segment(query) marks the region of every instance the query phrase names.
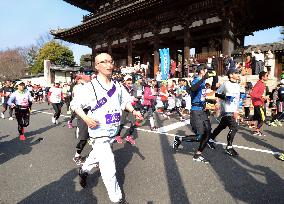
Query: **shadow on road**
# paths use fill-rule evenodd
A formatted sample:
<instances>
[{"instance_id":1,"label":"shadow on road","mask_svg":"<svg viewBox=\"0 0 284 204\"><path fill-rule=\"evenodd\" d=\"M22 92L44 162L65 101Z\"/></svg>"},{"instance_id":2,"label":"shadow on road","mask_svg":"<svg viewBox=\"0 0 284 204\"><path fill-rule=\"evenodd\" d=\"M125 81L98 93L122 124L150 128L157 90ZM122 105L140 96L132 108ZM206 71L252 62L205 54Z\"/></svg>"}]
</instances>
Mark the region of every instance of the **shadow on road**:
<instances>
[{"instance_id":1,"label":"shadow on road","mask_svg":"<svg viewBox=\"0 0 284 204\"><path fill-rule=\"evenodd\" d=\"M60 179L49 184L41 188L30 195L17 204L29 204L52 203L62 203L75 204L82 203L80 204L87 203L97 203L97 198L93 194L92 190L92 186L88 185L88 187L84 189L78 188L82 189L80 191L76 191L75 187L75 183L77 183L78 178L78 173L76 169L74 169L64 174ZM96 185L96 182L91 182L92 185ZM91 179L94 180L96 179Z\"/></svg>"},{"instance_id":2,"label":"shadow on road","mask_svg":"<svg viewBox=\"0 0 284 204\"><path fill-rule=\"evenodd\" d=\"M262 137L254 136L243 131L249 131L244 128L240 127L240 130L244 130L240 132L237 133L242 135L241 136L245 139L250 142L252 142L263 147L267 148L269 150L276 152L281 152L284 150L281 150L271 145L264 141L265 138L266 140L266 137Z\"/></svg>"},{"instance_id":3,"label":"shadow on road","mask_svg":"<svg viewBox=\"0 0 284 204\"><path fill-rule=\"evenodd\" d=\"M171 147L171 143L168 139L168 137L162 134L160 134L161 149L163 154L164 164L166 175L168 185L170 201L169 203L181 203L186 204L190 203L187 195L186 190L184 187L182 179L180 174L178 168L176 161L174 157L173 151ZM162 127L163 125L163 121L162 121L157 117L156 116L156 120L158 127Z\"/></svg>"},{"instance_id":4,"label":"shadow on road","mask_svg":"<svg viewBox=\"0 0 284 204\"><path fill-rule=\"evenodd\" d=\"M258 203L284 203L283 190L284 182L282 178L268 167L263 166L259 165L254 165L245 160L241 155L237 158L233 158L227 155L223 154L214 157L210 164L212 168L216 173L220 181L223 185L225 190L231 195L234 200L238 203L241 201L245 203L257 204ZM220 154L219 152L213 152L216 154ZM218 149L214 150L218 151Z\"/></svg>"},{"instance_id":5,"label":"shadow on road","mask_svg":"<svg viewBox=\"0 0 284 204\"><path fill-rule=\"evenodd\" d=\"M271 130L267 130L264 132L266 132L270 135L277 138L282 139L284 139L284 134L280 134L272 131Z\"/></svg>"},{"instance_id":6,"label":"shadow on road","mask_svg":"<svg viewBox=\"0 0 284 204\"><path fill-rule=\"evenodd\" d=\"M32 150L32 146L37 144L41 141L35 140L37 141L33 141L32 142L33 138L26 138L26 140L24 141L20 141L18 137L15 138L11 140L7 141L5 141L0 143L0 163L1 165L6 162L18 156L18 155L22 155L30 153ZM7 136L3 136L1 138L5 137Z\"/></svg>"},{"instance_id":7,"label":"shadow on road","mask_svg":"<svg viewBox=\"0 0 284 204\"><path fill-rule=\"evenodd\" d=\"M116 158L116 167L117 173L116 173L119 185L120 185L123 195L124 195L123 187L125 179L125 169L129 163L132 159L134 154L137 154L140 158L141 160L145 160L145 157L142 155L137 146L134 146L128 143L125 143L123 147L118 149L114 151L114 154Z\"/></svg>"}]
</instances>

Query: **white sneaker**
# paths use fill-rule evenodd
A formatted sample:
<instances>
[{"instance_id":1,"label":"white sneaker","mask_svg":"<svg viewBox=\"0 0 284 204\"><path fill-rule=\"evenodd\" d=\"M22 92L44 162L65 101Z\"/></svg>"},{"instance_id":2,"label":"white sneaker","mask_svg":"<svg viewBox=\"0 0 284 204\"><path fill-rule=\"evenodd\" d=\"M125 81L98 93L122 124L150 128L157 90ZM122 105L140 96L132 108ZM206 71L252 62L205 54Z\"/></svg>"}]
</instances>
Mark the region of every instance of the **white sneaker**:
<instances>
[{"instance_id":1,"label":"white sneaker","mask_svg":"<svg viewBox=\"0 0 284 204\"><path fill-rule=\"evenodd\" d=\"M58 124L58 120L55 120L55 124Z\"/></svg>"},{"instance_id":2,"label":"white sneaker","mask_svg":"<svg viewBox=\"0 0 284 204\"><path fill-rule=\"evenodd\" d=\"M53 116L52 119L52 123L54 123L55 125L56 121L54 117Z\"/></svg>"},{"instance_id":3,"label":"white sneaker","mask_svg":"<svg viewBox=\"0 0 284 204\"><path fill-rule=\"evenodd\" d=\"M5 119L5 116L2 112L1 114L1 118L4 119Z\"/></svg>"},{"instance_id":4,"label":"white sneaker","mask_svg":"<svg viewBox=\"0 0 284 204\"><path fill-rule=\"evenodd\" d=\"M276 125L282 127L282 123L278 120L276 119L275 121Z\"/></svg>"},{"instance_id":5,"label":"white sneaker","mask_svg":"<svg viewBox=\"0 0 284 204\"><path fill-rule=\"evenodd\" d=\"M13 120L13 117L9 117L9 120Z\"/></svg>"}]
</instances>

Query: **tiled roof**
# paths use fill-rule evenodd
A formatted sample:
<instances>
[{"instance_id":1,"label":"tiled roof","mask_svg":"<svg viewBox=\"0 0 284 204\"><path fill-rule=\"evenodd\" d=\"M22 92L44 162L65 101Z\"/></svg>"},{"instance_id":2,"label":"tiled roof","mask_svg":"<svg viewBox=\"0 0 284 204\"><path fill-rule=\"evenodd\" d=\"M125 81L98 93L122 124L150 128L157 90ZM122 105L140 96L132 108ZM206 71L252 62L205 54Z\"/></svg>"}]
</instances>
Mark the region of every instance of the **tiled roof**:
<instances>
[{"instance_id":1,"label":"tiled roof","mask_svg":"<svg viewBox=\"0 0 284 204\"><path fill-rule=\"evenodd\" d=\"M260 49L261 51L268 52L266 51L271 50L273 52L284 52L284 41L279 41L281 42L268 43L256 45L250 45L246 46L243 48L238 48L233 51L232 55L236 55L244 53L244 54L248 54L252 52L250 51L256 51Z\"/></svg>"}]
</instances>

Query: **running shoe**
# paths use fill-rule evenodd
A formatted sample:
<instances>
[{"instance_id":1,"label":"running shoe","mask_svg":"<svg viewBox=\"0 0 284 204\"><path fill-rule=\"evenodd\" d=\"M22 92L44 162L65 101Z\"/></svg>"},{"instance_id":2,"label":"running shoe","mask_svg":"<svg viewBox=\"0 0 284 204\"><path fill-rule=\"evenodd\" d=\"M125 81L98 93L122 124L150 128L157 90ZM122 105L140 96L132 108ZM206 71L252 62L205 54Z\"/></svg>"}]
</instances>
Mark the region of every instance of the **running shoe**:
<instances>
[{"instance_id":1,"label":"running shoe","mask_svg":"<svg viewBox=\"0 0 284 204\"><path fill-rule=\"evenodd\" d=\"M13 120L13 117L9 117L9 120Z\"/></svg>"},{"instance_id":2,"label":"running shoe","mask_svg":"<svg viewBox=\"0 0 284 204\"><path fill-rule=\"evenodd\" d=\"M174 150L177 150L179 146L181 143L180 138L176 136L175 135L174 141L172 147Z\"/></svg>"},{"instance_id":3,"label":"running shoe","mask_svg":"<svg viewBox=\"0 0 284 204\"><path fill-rule=\"evenodd\" d=\"M136 127L140 127L142 125L137 121L136 120L135 125Z\"/></svg>"},{"instance_id":4,"label":"running shoe","mask_svg":"<svg viewBox=\"0 0 284 204\"><path fill-rule=\"evenodd\" d=\"M88 173L83 171L82 168L80 168L78 174L79 172L79 182L82 188L85 188L87 184L87 180L86 182L88 174Z\"/></svg>"},{"instance_id":5,"label":"running shoe","mask_svg":"<svg viewBox=\"0 0 284 204\"><path fill-rule=\"evenodd\" d=\"M276 119L275 121L276 125L282 127L283 126L281 122L280 121Z\"/></svg>"},{"instance_id":6,"label":"running shoe","mask_svg":"<svg viewBox=\"0 0 284 204\"><path fill-rule=\"evenodd\" d=\"M258 136L260 133L261 132L255 131L253 133L254 136Z\"/></svg>"},{"instance_id":7,"label":"running shoe","mask_svg":"<svg viewBox=\"0 0 284 204\"><path fill-rule=\"evenodd\" d=\"M22 141L24 141L26 138L23 134L19 136L19 139Z\"/></svg>"},{"instance_id":8,"label":"running shoe","mask_svg":"<svg viewBox=\"0 0 284 204\"><path fill-rule=\"evenodd\" d=\"M130 204L123 198L121 199L116 203L119 204Z\"/></svg>"},{"instance_id":9,"label":"running shoe","mask_svg":"<svg viewBox=\"0 0 284 204\"><path fill-rule=\"evenodd\" d=\"M268 125L270 126L277 127L277 126L276 122L269 122Z\"/></svg>"},{"instance_id":10,"label":"running shoe","mask_svg":"<svg viewBox=\"0 0 284 204\"><path fill-rule=\"evenodd\" d=\"M233 148L226 148L225 151L228 155L235 157L239 155Z\"/></svg>"},{"instance_id":11,"label":"running shoe","mask_svg":"<svg viewBox=\"0 0 284 204\"><path fill-rule=\"evenodd\" d=\"M1 113L1 118L4 119L5 119L5 117L4 113Z\"/></svg>"},{"instance_id":12,"label":"running shoe","mask_svg":"<svg viewBox=\"0 0 284 204\"><path fill-rule=\"evenodd\" d=\"M71 121L68 121L67 126L70 130L71 129L73 128L72 122L71 124Z\"/></svg>"},{"instance_id":13,"label":"running shoe","mask_svg":"<svg viewBox=\"0 0 284 204\"><path fill-rule=\"evenodd\" d=\"M195 154L193 157L193 161L201 162L205 163L209 163L209 160L207 160L200 154Z\"/></svg>"},{"instance_id":14,"label":"running shoe","mask_svg":"<svg viewBox=\"0 0 284 204\"><path fill-rule=\"evenodd\" d=\"M123 141L120 135L119 135L115 137L115 140L118 142L116 143L122 144L123 142Z\"/></svg>"},{"instance_id":15,"label":"running shoe","mask_svg":"<svg viewBox=\"0 0 284 204\"><path fill-rule=\"evenodd\" d=\"M264 134L265 133L259 132L258 136L263 137L267 136Z\"/></svg>"},{"instance_id":16,"label":"running shoe","mask_svg":"<svg viewBox=\"0 0 284 204\"><path fill-rule=\"evenodd\" d=\"M210 149L216 149L215 144L214 146L214 142L210 141L209 142L208 140L207 145Z\"/></svg>"},{"instance_id":17,"label":"running shoe","mask_svg":"<svg viewBox=\"0 0 284 204\"><path fill-rule=\"evenodd\" d=\"M126 139L125 140L131 144L134 145L136 144L136 142L131 135L126 136Z\"/></svg>"},{"instance_id":18,"label":"running shoe","mask_svg":"<svg viewBox=\"0 0 284 204\"><path fill-rule=\"evenodd\" d=\"M84 163L84 159L83 161L82 156L76 156L78 157L73 157L73 160L76 164L78 166L82 165Z\"/></svg>"},{"instance_id":19,"label":"running shoe","mask_svg":"<svg viewBox=\"0 0 284 204\"><path fill-rule=\"evenodd\" d=\"M159 128L155 126L150 128L152 132L153 131L157 131L158 129Z\"/></svg>"},{"instance_id":20,"label":"running shoe","mask_svg":"<svg viewBox=\"0 0 284 204\"><path fill-rule=\"evenodd\" d=\"M99 163L97 161L94 165L94 167L99 169Z\"/></svg>"},{"instance_id":21,"label":"running shoe","mask_svg":"<svg viewBox=\"0 0 284 204\"><path fill-rule=\"evenodd\" d=\"M284 161L284 153L282 153L279 157L280 160L283 161Z\"/></svg>"},{"instance_id":22,"label":"running shoe","mask_svg":"<svg viewBox=\"0 0 284 204\"><path fill-rule=\"evenodd\" d=\"M58 124L59 123L58 120L55 120L55 124Z\"/></svg>"},{"instance_id":23,"label":"running shoe","mask_svg":"<svg viewBox=\"0 0 284 204\"><path fill-rule=\"evenodd\" d=\"M56 121L54 117L53 116L52 119L52 123L54 123L55 125Z\"/></svg>"}]
</instances>

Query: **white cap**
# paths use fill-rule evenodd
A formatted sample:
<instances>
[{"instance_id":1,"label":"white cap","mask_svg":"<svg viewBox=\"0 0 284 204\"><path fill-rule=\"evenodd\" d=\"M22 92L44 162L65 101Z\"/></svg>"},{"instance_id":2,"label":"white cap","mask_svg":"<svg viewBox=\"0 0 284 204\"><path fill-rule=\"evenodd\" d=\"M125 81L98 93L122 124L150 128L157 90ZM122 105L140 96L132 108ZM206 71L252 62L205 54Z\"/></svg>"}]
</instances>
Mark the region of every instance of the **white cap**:
<instances>
[{"instance_id":1,"label":"white cap","mask_svg":"<svg viewBox=\"0 0 284 204\"><path fill-rule=\"evenodd\" d=\"M21 84L24 84L25 86L25 82L23 81L17 81L16 83L16 87L17 86Z\"/></svg>"},{"instance_id":2,"label":"white cap","mask_svg":"<svg viewBox=\"0 0 284 204\"><path fill-rule=\"evenodd\" d=\"M132 80L132 76L128 75L127 74L124 78L124 81L128 81L126 80L130 79Z\"/></svg>"}]
</instances>

